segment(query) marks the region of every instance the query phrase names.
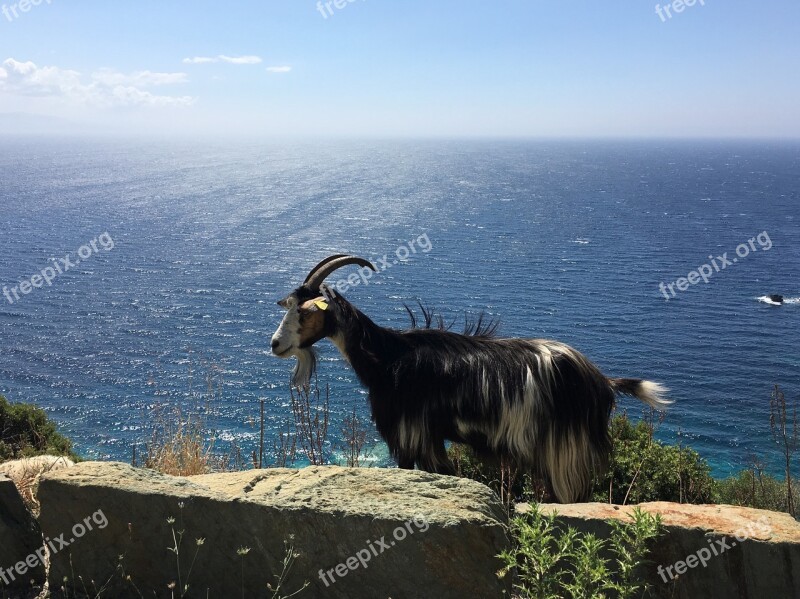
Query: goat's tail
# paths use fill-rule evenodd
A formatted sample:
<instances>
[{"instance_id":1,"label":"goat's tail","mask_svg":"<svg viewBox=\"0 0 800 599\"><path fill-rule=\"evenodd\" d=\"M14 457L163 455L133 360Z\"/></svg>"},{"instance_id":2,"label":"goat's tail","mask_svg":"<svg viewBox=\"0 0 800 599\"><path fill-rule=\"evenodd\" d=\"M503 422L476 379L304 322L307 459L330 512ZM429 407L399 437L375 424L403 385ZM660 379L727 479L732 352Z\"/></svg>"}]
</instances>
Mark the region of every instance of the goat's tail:
<instances>
[{"instance_id":1,"label":"goat's tail","mask_svg":"<svg viewBox=\"0 0 800 599\"><path fill-rule=\"evenodd\" d=\"M668 389L658 383L638 379L618 378L610 378L609 382L615 393L622 393L636 398L657 410L664 410L674 402L666 399L665 396L668 392Z\"/></svg>"}]
</instances>

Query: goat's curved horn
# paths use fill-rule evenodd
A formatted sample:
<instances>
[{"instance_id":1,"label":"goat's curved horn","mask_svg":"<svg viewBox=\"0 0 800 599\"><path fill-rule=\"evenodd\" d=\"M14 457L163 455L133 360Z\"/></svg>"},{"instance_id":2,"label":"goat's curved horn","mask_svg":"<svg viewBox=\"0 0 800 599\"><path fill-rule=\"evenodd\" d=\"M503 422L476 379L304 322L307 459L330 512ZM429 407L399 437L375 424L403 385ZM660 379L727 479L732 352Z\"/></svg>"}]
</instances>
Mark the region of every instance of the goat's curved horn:
<instances>
[{"instance_id":1,"label":"goat's curved horn","mask_svg":"<svg viewBox=\"0 0 800 599\"><path fill-rule=\"evenodd\" d=\"M340 258L346 257L348 254L339 254L337 255L333 255L326 258L320 262L309 271L309 273L304 282L305 285L310 281L313 275L324 266L334 260Z\"/></svg>"},{"instance_id":2,"label":"goat's curved horn","mask_svg":"<svg viewBox=\"0 0 800 599\"><path fill-rule=\"evenodd\" d=\"M328 276L336 270L345 266L353 264L369 268L376 272L378 271L370 262L362 258L346 255L335 255L324 261L313 270L311 271L304 284L312 290L318 290L321 285Z\"/></svg>"}]
</instances>

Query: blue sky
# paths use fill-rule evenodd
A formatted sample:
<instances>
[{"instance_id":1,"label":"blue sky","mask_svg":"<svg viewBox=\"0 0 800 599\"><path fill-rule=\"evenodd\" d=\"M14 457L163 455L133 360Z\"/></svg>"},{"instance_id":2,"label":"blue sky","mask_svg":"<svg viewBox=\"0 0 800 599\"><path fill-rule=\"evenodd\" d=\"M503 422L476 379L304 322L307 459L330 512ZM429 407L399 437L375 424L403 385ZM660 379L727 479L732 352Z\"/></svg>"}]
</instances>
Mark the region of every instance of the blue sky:
<instances>
[{"instance_id":1,"label":"blue sky","mask_svg":"<svg viewBox=\"0 0 800 599\"><path fill-rule=\"evenodd\" d=\"M213 1L45 0L23 12L26 0L0 0L0 111L2 128L50 116L49 127L76 127L85 132L283 136L456 137L800 137L800 3L795 0L708 0L659 16L652 0L574 1L337 0L342 8L310 0Z\"/></svg>"}]
</instances>

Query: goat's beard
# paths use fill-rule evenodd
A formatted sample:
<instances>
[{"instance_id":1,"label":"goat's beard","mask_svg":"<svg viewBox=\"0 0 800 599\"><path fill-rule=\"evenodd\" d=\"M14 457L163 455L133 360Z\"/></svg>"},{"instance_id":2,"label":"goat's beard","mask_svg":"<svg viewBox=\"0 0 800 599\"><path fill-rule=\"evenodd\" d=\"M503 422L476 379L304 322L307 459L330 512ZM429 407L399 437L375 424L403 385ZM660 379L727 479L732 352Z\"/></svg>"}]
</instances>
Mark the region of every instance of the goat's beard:
<instances>
[{"instance_id":1,"label":"goat's beard","mask_svg":"<svg viewBox=\"0 0 800 599\"><path fill-rule=\"evenodd\" d=\"M295 355L297 362L292 375L292 385L299 389L304 389L310 386L311 377L315 374L317 361L316 353L312 348L298 349Z\"/></svg>"}]
</instances>

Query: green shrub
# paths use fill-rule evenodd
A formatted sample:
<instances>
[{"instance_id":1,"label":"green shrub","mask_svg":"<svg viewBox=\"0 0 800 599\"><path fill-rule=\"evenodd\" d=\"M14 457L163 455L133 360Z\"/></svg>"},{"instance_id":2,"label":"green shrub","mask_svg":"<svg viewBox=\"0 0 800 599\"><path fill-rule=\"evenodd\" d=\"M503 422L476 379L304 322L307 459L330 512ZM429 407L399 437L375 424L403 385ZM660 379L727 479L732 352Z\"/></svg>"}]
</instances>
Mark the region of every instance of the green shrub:
<instances>
[{"instance_id":1,"label":"green shrub","mask_svg":"<svg viewBox=\"0 0 800 599\"><path fill-rule=\"evenodd\" d=\"M611 422L611 431L613 447L608 471L604 477L596 482L593 495L595 500L617 504L632 504L651 501L669 501L685 503L715 503L717 498L716 482L710 474L710 466L692 449L676 445L666 445L653 438L653 423L645 420L634 423L623 413L614 417Z\"/></svg>"},{"instance_id":2,"label":"green shrub","mask_svg":"<svg viewBox=\"0 0 800 599\"><path fill-rule=\"evenodd\" d=\"M499 555L506 567L498 573L502 577L514 573L514 589L522 599L592 598L596 597L625 598L642 596L647 587L641 576L648 550L648 543L662 533L661 519L636 508L632 513L632 522L609 521L611 532L609 539L601 539L590 533L583 534L571 527L564 527L558 523L556 514L545 515L533 504L529 512L513 518L510 526L515 546Z\"/></svg>"},{"instance_id":3,"label":"green shrub","mask_svg":"<svg viewBox=\"0 0 800 599\"><path fill-rule=\"evenodd\" d=\"M719 503L783 512L789 512L789 507L787 499L787 483L768 474L763 473L760 469L755 468L743 471L736 475L719 481ZM796 491L799 487L798 481L794 480L792 486Z\"/></svg>"},{"instance_id":4,"label":"green shrub","mask_svg":"<svg viewBox=\"0 0 800 599\"><path fill-rule=\"evenodd\" d=\"M55 424L47 416L43 410L34 406L25 404L13 404L7 401L4 397L0 396L0 462L38 455L50 454L78 459L72 448L72 442L58 432Z\"/></svg>"}]
</instances>

